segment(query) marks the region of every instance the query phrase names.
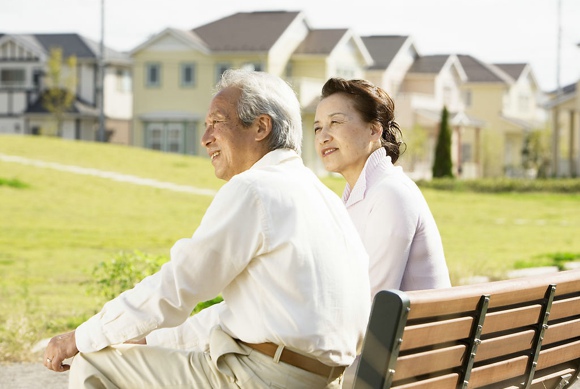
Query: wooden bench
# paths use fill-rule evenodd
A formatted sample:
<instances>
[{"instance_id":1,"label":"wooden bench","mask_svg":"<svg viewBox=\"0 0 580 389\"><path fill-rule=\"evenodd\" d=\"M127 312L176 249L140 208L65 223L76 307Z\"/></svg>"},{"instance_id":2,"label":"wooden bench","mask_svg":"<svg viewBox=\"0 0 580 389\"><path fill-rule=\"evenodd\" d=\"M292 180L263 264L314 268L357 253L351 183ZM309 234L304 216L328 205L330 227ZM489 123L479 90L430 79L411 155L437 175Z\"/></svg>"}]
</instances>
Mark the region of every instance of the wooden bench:
<instances>
[{"instance_id":1,"label":"wooden bench","mask_svg":"<svg viewBox=\"0 0 580 389\"><path fill-rule=\"evenodd\" d=\"M539 276L442 289L407 292L392 290L379 292L375 298L354 383L354 389L382 388L567 388L577 379L580 369L580 269Z\"/></svg>"}]
</instances>

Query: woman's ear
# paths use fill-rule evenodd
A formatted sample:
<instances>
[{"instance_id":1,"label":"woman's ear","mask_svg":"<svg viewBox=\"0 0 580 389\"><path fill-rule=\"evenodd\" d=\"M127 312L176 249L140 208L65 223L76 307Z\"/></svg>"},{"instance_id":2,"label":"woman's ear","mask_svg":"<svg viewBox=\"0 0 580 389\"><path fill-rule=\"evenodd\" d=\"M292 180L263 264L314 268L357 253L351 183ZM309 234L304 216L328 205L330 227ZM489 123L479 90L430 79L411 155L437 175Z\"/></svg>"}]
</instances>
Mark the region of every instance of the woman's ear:
<instances>
[{"instance_id":1,"label":"woman's ear","mask_svg":"<svg viewBox=\"0 0 580 389\"><path fill-rule=\"evenodd\" d=\"M371 132L371 136L373 140L377 140L381 138L383 130L383 128L381 124L377 122L373 122L370 126Z\"/></svg>"},{"instance_id":2,"label":"woman's ear","mask_svg":"<svg viewBox=\"0 0 580 389\"><path fill-rule=\"evenodd\" d=\"M256 139L257 141L261 141L267 138L271 132L272 130L272 120L270 116L268 115L260 115L257 119Z\"/></svg>"}]
</instances>

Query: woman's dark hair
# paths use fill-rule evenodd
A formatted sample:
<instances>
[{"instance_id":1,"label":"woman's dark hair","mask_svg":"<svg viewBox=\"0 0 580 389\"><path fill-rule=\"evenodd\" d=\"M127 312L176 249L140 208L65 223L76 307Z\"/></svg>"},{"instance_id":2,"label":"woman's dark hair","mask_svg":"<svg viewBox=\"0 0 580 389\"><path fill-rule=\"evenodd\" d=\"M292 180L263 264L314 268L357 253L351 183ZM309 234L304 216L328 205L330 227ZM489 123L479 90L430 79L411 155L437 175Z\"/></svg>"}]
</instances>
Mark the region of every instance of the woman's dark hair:
<instances>
[{"instance_id":1,"label":"woman's dark hair","mask_svg":"<svg viewBox=\"0 0 580 389\"><path fill-rule=\"evenodd\" d=\"M330 78L324 85L322 89L321 98L325 98L336 93L347 93L352 99L354 107L359 113L364 121L368 123L376 122L382 126L383 130L381 138L381 144L386 150L387 155L391 157L393 163L396 162L401 154L402 134L399 125L394 119L394 115L395 107L393 99L381 88L365 80L354 79L352 80L346 80L342 78Z\"/></svg>"}]
</instances>

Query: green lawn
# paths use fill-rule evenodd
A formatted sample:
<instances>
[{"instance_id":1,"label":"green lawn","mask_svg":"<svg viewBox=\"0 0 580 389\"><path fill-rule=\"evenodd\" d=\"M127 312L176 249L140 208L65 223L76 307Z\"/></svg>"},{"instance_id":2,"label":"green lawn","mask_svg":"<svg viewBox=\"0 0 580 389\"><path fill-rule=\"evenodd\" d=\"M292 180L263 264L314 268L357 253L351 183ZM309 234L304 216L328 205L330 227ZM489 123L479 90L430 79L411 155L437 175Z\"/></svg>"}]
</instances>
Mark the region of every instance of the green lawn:
<instances>
[{"instance_id":1,"label":"green lawn","mask_svg":"<svg viewBox=\"0 0 580 389\"><path fill-rule=\"evenodd\" d=\"M31 346L40 339L74 327L95 312L101 306L97 298L86 293L93 267L120 252L138 250L148 253L166 255L174 242L193 233L210 202L211 197L170 191L10 162L0 161L0 321L0 361L30 360L39 357L29 353ZM580 195L558 194L484 194L423 189L440 228L453 282L470 275L485 275L500 279L506 271L517 266L518 261L528 261L544 255L560 252L580 253ZM223 183L216 179L208 159L156 152L137 148L36 137L0 136L0 154L11 155L90 168L95 168L196 187L218 189ZM323 181L338 193L342 192L343 180L335 178Z\"/></svg>"}]
</instances>

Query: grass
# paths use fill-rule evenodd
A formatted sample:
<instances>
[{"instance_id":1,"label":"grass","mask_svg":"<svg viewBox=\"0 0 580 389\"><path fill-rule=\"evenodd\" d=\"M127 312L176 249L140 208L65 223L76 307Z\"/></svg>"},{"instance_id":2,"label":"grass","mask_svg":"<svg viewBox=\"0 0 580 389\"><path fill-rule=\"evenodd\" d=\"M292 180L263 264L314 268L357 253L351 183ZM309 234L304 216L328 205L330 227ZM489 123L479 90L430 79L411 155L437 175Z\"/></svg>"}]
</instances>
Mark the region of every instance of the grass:
<instances>
[{"instance_id":1,"label":"grass","mask_svg":"<svg viewBox=\"0 0 580 389\"><path fill-rule=\"evenodd\" d=\"M91 273L96 265L113 257L121 251L139 250L146 253L168 255L169 249L177 239L190 236L198 225L212 198L136 185L0 160L0 181L18 184L0 184L0 330L0 362L38 360L39 355L30 353L33 344L44 338L74 328L100 308L100 299L87 293L87 283L92 282ZM560 257L580 252L580 195L543 193L499 194L448 191L425 188L424 193L440 228L453 283L472 275L485 275L499 280L508 270L527 264L540 263L561 253ZM0 136L0 154L17 156L52 162L95 168L196 187L218 189L223 183L214 177L212 167L206 158L161 153L137 148L36 137ZM339 178L328 178L323 182L340 194L345 182Z\"/></svg>"}]
</instances>

